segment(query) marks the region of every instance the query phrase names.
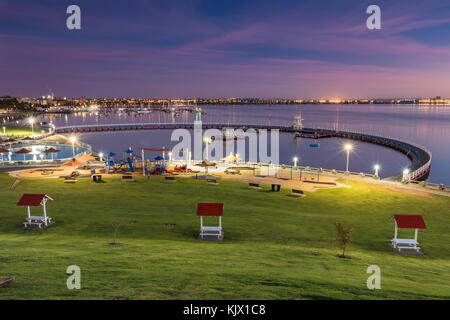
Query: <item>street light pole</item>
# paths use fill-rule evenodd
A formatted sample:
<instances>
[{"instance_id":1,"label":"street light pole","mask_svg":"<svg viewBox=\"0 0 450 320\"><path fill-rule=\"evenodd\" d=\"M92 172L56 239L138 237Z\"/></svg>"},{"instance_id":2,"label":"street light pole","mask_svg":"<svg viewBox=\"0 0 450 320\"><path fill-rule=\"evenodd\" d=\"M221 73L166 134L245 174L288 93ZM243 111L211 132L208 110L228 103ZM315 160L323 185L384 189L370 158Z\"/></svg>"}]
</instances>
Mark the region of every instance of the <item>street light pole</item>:
<instances>
[{"instance_id":1,"label":"street light pole","mask_svg":"<svg viewBox=\"0 0 450 320\"><path fill-rule=\"evenodd\" d=\"M31 118L29 120L30 125L31 123L32 136L34 136L34 120L35 119Z\"/></svg>"},{"instance_id":2,"label":"street light pole","mask_svg":"<svg viewBox=\"0 0 450 320\"><path fill-rule=\"evenodd\" d=\"M345 147L347 151L347 155L346 168L346 184L348 184L349 167L349 153L352 148L353 147L349 144L345 145Z\"/></svg>"},{"instance_id":3,"label":"street light pole","mask_svg":"<svg viewBox=\"0 0 450 320\"><path fill-rule=\"evenodd\" d=\"M379 171L380 167L378 164L374 166L375 171L374 176L377 180L379 177Z\"/></svg>"},{"instance_id":4,"label":"street light pole","mask_svg":"<svg viewBox=\"0 0 450 320\"><path fill-rule=\"evenodd\" d=\"M72 144L73 158L75 158L75 153L74 144L76 141L76 137L72 136L71 138L70 136L70 141Z\"/></svg>"}]
</instances>

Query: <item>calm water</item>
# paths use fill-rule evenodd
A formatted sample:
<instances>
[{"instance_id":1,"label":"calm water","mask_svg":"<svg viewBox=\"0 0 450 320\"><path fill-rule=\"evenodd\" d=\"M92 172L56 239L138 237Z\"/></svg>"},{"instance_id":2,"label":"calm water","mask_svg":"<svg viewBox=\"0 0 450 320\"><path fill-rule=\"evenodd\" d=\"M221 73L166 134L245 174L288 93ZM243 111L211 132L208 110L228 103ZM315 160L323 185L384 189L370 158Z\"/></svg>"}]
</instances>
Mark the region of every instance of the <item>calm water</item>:
<instances>
[{"instance_id":1,"label":"calm water","mask_svg":"<svg viewBox=\"0 0 450 320\"><path fill-rule=\"evenodd\" d=\"M450 171L447 167L450 161L450 107L407 105L302 105L241 105L239 106L206 106L201 108L207 113L202 116L203 122L239 122L285 124L291 124L295 115L301 112L304 126L355 131L387 136L417 143L431 150L433 157L430 181L450 185ZM292 135L280 133L280 162L290 164L294 156L299 157L301 165L345 170L346 155L342 148L345 141L339 139L320 139L320 148L309 147L313 140L305 139L295 140ZM111 151L120 155L129 147L144 147L157 148L174 146L177 142L170 142L170 130L158 131L131 131L108 133L97 133L81 134L79 137L81 141L92 145L95 150L105 152ZM381 176L385 177L402 171L410 162L404 155L384 147L353 141L354 148L350 156L350 170L358 172L373 172L374 163L381 166ZM150 114L127 113L100 115L85 113L77 115L52 116L51 119L57 126L104 123L180 122L193 121L194 113L184 112L177 117L170 113L154 112ZM155 153L146 156L151 157L159 155Z\"/></svg>"}]
</instances>

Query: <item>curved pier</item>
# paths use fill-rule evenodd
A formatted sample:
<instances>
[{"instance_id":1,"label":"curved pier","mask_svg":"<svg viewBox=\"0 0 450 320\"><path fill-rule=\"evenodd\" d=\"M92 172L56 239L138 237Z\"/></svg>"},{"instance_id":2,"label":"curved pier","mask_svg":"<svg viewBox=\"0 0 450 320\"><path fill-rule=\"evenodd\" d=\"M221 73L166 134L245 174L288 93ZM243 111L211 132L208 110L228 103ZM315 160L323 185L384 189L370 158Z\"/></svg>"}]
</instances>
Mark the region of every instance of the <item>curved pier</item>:
<instances>
[{"instance_id":1,"label":"curved pier","mask_svg":"<svg viewBox=\"0 0 450 320\"><path fill-rule=\"evenodd\" d=\"M217 128L215 129L230 128L241 129L246 130L251 128L256 129L278 130L281 132L287 132L296 133L301 136L316 139L335 137L362 141L381 145L398 151L406 155L411 161L408 176L409 180L414 181L425 180L430 172L432 155L430 151L423 147L415 144L387 137L378 136L355 132L335 130L310 128L296 128L293 126L286 126L262 124L241 124L219 123L202 123L202 128L205 129ZM142 123L140 124L109 124L72 126L55 128L55 133L78 133L140 130L181 129L194 129L195 123ZM403 172L388 178L394 180L401 180L403 177Z\"/></svg>"}]
</instances>

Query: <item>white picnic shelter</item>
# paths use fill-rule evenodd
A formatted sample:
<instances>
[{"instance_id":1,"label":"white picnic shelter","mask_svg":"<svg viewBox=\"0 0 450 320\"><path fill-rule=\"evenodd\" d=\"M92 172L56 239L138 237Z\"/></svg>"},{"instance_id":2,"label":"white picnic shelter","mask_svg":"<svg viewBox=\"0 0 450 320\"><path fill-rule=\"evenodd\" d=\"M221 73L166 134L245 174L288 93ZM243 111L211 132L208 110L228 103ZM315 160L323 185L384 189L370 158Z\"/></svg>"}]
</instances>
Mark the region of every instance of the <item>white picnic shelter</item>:
<instances>
[{"instance_id":1,"label":"white picnic shelter","mask_svg":"<svg viewBox=\"0 0 450 320\"><path fill-rule=\"evenodd\" d=\"M392 217L395 223L394 238L391 240L393 248L397 249L400 251L403 249L412 249L418 251L420 250L418 239L418 229L426 229L426 226L422 216L420 215L409 215L397 214ZM399 229L414 229L414 238L399 238L398 235Z\"/></svg>"},{"instance_id":2,"label":"white picnic shelter","mask_svg":"<svg viewBox=\"0 0 450 320\"><path fill-rule=\"evenodd\" d=\"M203 240L206 236L208 239L217 237L217 240L223 240L222 221L224 203L197 203L197 214L200 218L200 233L199 237ZM205 226L203 223L203 217L219 217L219 226Z\"/></svg>"},{"instance_id":3,"label":"white picnic shelter","mask_svg":"<svg viewBox=\"0 0 450 320\"><path fill-rule=\"evenodd\" d=\"M17 206L27 206L27 216L23 225L25 229L43 229L47 227L53 223L51 218L47 216L46 207L46 202L49 200L53 200L51 197L45 194L23 194L21 198L17 204ZM33 216L32 217L30 207L35 207L42 206L43 210L43 216Z\"/></svg>"}]
</instances>

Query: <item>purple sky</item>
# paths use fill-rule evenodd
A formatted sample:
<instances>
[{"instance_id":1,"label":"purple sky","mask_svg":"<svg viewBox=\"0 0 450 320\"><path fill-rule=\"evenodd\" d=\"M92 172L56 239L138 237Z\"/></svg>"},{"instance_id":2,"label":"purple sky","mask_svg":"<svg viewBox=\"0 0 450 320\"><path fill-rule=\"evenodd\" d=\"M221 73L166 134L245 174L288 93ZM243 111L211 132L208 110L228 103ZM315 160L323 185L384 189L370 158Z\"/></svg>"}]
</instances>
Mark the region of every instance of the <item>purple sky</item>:
<instances>
[{"instance_id":1,"label":"purple sky","mask_svg":"<svg viewBox=\"0 0 450 320\"><path fill-rule=\"evenodd\" d=\"M169 1L43 1L0 0L0 95L41 96L52 90L57 96L124 97L260 97L321 98L344 97L362 98L450 96L450 3L446 0L419 1L413 0L379 1L317 1L260 0L256 1L189 0ZM379 4L382 14L382 30L368 30L366 26L366 8L371 4ZM72 4L80 5L82 30L71 31L66 28L66 7Z\"/></svg>"}]
</instances>

